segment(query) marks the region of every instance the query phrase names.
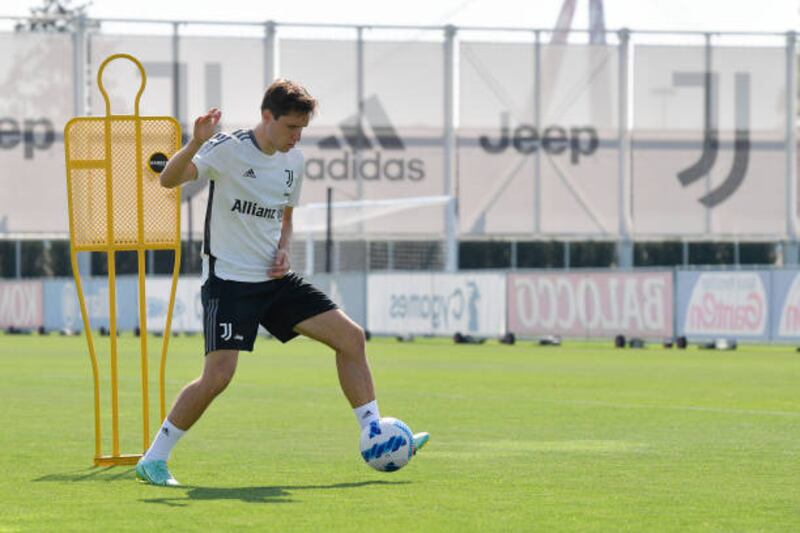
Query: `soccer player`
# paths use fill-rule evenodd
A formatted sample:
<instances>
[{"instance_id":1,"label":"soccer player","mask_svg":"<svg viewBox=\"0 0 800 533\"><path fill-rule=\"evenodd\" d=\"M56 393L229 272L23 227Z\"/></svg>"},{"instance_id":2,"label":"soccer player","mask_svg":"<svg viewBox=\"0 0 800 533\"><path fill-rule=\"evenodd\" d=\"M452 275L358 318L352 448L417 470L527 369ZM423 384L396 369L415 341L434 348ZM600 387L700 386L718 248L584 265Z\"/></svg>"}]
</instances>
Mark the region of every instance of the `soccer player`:
<instances>
[{"instance_id":1,"label":"soccer player","mask_svg":"<svg viewBox=\"0 0 800 533\"><path fill-rule=\"evenodd\" d=\"M340 385L362 429L380 418L370 370L366 357L364 331L344 313L323 293L291 271L289 262L293 209L297 206L303 179L304 158L296 146L315 111L317 102L304 87L282 78L268 86L261 105L261 119L255 129L213 134L221 115L220 109L212 109L195 120L192 140L170 158L160 176L162 186L172 188L202 176L210 179L203 248L203 273L202 300L204 312L205 360L202 374L182 389L148 450L136 465L137 478L155 485L179 485L167 468L167 460L173 447L200 417L216 396L224 390L234 375L240 350L252 351L259 324L284 343L301 334L317 340L334 349ZM415 453L427 443L429 434L414 434L412 446Z\"/></svg>"}]
</instances>

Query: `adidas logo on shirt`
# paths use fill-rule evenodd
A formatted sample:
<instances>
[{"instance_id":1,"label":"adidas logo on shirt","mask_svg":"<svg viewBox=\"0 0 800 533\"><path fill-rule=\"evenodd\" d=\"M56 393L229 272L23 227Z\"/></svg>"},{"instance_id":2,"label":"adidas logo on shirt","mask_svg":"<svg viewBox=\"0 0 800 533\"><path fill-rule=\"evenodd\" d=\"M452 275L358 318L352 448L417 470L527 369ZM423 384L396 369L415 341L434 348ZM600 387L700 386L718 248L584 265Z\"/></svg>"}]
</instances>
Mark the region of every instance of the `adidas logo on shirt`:
<instances>
[{"instance_id":1,"label":"adidas logo on shirt","mask_svg":"<svg viewBox=\"0 0 800 533\"><path fill-rule=\"evenodd\" d=\"M251 168L244 172L243 176L255 179L256 177L256 175L253 169Z\"/></svg>"}]
</instances>

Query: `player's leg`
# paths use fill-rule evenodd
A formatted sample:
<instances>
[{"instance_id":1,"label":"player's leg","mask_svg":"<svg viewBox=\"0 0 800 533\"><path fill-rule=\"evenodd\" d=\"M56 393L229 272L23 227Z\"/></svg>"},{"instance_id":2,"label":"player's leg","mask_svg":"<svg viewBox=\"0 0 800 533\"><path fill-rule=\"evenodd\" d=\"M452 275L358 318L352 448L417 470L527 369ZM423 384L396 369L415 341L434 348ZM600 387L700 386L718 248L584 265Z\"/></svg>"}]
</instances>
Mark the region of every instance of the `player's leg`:
<instances>
[{"instance_id":1,"label":"player's leg","mask_svg":"<svg viewBox=\"0 0 800 533\"><path fill-rule=\"evenodd\" d=\"M333 309L307 319L297 324L294 329L299 333L323 343L335 350L337 369L341 388L353 408L375 401L375 392L370 369L366 357L364 330L339 309Z\"/></svg>"},{"instance_id":2,"label":"player's leg","mask_svg":"<svg viewBox=\"0 0 800 533\"><path fill-rule=\"evenodd\" d=\"M137 465L136 472L138 478L149 483L157 485L179 485L167 468L167 461L172 450L181 438L201 416L214 399L226 388L234 375L238 359L238 350L218 350L207 354L202 374L195 380L185 386L178 395L167 418L162 424L151 445Z\"/></svg>"},{"instance_id":3,"label":"player's leg","mask_svg":"<svg viewBox=\"0 0 800 533\"><path fill-rule=\"evenodd\" d=\"M363 329L339 309L333 309L307 319L295 325L294 330L306 336L326 344L335 351L337 368L341 388L353 408L357 419L362 429L380 418L371 372L366 355L366 343ZM414 434L414 454L428 442L430 435L424 432Z\"/></svg>"},{"instance_id":4,"label":"player's leg","mask_svg":"<svg viewBox=\"0 0 800 533\"><path fill-rule=\"evenodd\" d=\"M195 380L185 386L178 395L167 418L173 425L183 431L190 429L216 397L227 387L234 375L238 360L238 350L218 350L207 354L202 374Z\"/></svg>"},{"instance_id":5,"label":"player's leg","mask_svg":"<svg viewBox=\"0 0 800 533\"><path fill-rule=\"evenodd\" d=\"M173 448L189 428L196 422L211 403L227 386L235 373L240 349L252 351L258 328L258 305L252 305L252 294L257 292L251 284L233 283L211 276L204 285L201 293L204 312L205 361L202 374L195 380L184 387L177 397L169 414L158 431L152 444L137 466L137 476L145 481L159 485L173 485L178 484L169 473L166 463Z\"/></svg>"}]
</instances>

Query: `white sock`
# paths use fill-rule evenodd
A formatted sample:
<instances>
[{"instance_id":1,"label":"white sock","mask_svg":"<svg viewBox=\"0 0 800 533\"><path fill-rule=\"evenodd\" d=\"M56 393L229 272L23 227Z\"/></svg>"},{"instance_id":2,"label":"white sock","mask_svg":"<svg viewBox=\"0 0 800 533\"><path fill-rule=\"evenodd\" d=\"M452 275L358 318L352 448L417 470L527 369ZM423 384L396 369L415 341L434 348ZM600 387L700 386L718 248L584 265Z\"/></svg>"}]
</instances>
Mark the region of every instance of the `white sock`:
<instances>
[{"instance_id":1,"label":"white sock","mask_svg":"<svg viewBox=\"0 0 800 533\"><path fill-rule=\"evenodd\" d=\"M362 429L368 426L372 422L380 419L380 415L377 403L377 399L373 401L353 409L353 411L359 424Z\"/></svg>"},{"instance_id":2,"label":"white sock","mask_svg":"<svg viewBox=\"0 0 800 533\"><path fill-rule=\"evenodd\" d=\"M143 457L147 460L168 460L170 454L173 448L180 438L184 435L186 431L180 429L175 426L166 418L161 427L157 433L150 447Z\"/></svg>"}]
</instances>

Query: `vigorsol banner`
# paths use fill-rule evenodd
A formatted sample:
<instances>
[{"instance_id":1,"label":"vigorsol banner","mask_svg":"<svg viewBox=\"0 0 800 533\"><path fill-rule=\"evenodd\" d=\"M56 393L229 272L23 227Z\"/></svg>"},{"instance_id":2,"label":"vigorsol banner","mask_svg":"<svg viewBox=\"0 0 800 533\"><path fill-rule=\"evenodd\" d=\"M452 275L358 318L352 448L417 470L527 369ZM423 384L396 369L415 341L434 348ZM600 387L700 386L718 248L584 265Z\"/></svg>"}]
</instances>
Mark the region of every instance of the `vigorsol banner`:
<instances>
[{"instance_id":1,"label":"vigorsol banner","mask_svg":"<svg viewBox=\"0 0 800 533\"><path fill-rule=\"evenodd\" d=\"M44 303L43 292L43 286L41 281L9 281L0 283L0 328L14 327L27 329L36 328L43 325L43 307Z\"/></svg>"},{"instance_id":2,"label":"vigorsol banner","mask_svg":"<svg viewBox=\"0 0 800 533\"><path fill-rule=\"evenodd\" d=\"M752 340L765 340L769 339L770 309L769 301L771 281L769 272L755 271L753 272L678 272L677 277L677 326L678 334L692 338L715 337L723 337L727 336Z\"/></svg>"},{"instance_id":3,"label":"vigorsol banner","mask_svg":"<svg viewBox=\"0 0 800 533\"><path fill-rule=\"evenodd\" d=\"M457 333L484 336L497 336L505 331L505 276L501 274L371 274L368 279L368 327L373 333L384 334L451 335Z\"/></svg>"},{"instance_id":4,"label":"vigorsol banner","mask_svg":"<svg viewBox=\"0 0 800 533\"><path fill-rule=\"evenodd\" d=\"M621 273L598 273L552 273L509 274L507 283L508 297L508 330L519 335L531 335L555 334L573 337L610 337L618 334L655 338L673 336L673 293L671 272Z\"/></svg>"}]
</instances>

